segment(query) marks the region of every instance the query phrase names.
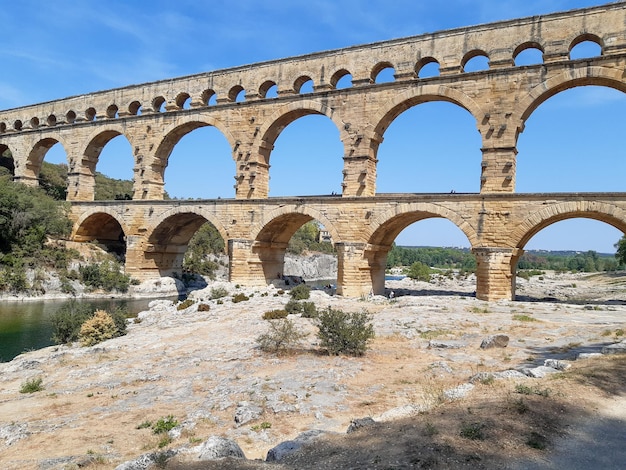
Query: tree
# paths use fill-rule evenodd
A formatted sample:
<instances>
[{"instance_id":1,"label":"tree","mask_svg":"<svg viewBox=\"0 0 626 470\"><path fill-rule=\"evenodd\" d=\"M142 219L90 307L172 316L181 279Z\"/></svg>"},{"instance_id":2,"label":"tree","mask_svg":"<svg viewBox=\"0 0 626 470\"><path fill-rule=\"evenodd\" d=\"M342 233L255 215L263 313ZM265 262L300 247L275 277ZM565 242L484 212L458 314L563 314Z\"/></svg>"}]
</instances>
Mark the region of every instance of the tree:
<instances>
[{"instance_id":1,"label":"tree","mask_svg":"<svg viewBox=\"0 0 626 470\"><path fill-rule=\"evenodd\" d=\"M626 235L624 235L614 246L617 250L615 256L618 261L620 265L626 265Z\"/></svg>"}]
</instances>

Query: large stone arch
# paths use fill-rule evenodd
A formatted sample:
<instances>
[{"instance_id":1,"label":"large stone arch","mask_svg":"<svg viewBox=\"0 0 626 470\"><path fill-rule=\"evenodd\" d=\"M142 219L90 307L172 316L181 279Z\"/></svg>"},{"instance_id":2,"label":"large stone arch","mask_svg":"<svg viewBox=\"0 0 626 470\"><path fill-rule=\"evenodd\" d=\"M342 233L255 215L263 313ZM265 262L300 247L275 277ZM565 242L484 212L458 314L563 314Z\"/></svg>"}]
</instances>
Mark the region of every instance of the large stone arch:
<instances>
[{"instance_id":1,"label":"large stone arch","mask_svg":"<svg viewBox=\"0 0 626 470\"><path fill-rule=\"evenodd\" d=\"M105 247L107 251L116 253L119 257L124 257L126 250L126 237L129 232L127 227L121 214L109 208L100 207L89 209L80 215L74 224L71 234L70 239L75 242L81 243L88 242L94 242Z\"/></svg>"},{"instance_id":2,"label":"large stone arch","mask_svg":"<svg viewBox=\"0 0 626 470\"><path fill-rule=\"evenodd\" d=\"M268 165L271 151L276 140L284 128L299 118L308 115L315 114L327 116L335 125L342 137L343 124L331 107L319 101L313 99L301 100L282 106L266 119L264 123L259 128L258 155L264 160L259 162Z\"/></svg>"},{"instance_id":3,"label":"large stone arch","mask_svg":"<svg viewBox=\"0 0 626 470\"><path fill-rule=\"evenodd\" d=\"M164 183L164 177L169 158L176 144L186 135L191 132L200 128L209 126L217 129L224 137L227 141L231 149L236 148L236 140L221 121L210 117L200 117L193 115L185 118L177 119L175 123L161 130L160 133L163 137L158 143L151 160L144 162L142 170L147 171L153 181L158 181L162 186ZM234 156L231 152L231 158L235 160Z\"/></svg>"},{"instance_id":4,"label":"large stone arch","mask_svg":"<svg viewBox=\"0 0 626 470\"><path fill-rule=\"evenodd\" d=\"M384 290L387 255L399 233L413 223L430 218L443 218L450 221L466 235L472 247L478 243L478 237L477 230L459 214L449 208L429 203L403 203L386 212L374 216L369 226L371 230L366 233L367 239L363 255L364 263L368 266L373 293L383 294Z\"/></svg>"},{"instance_id":5,"label":"large stone arch","mask_svg":"<svg viewBox=\"0 0 626 470\"><path fill-rule=\"evenodd\" d=\"M51 148L58 143L62 145L66 153L68 166L70 165L68 149L68 144L62 136L57 134L53 136L44 137L37 140L30 147L23 166L19 162L14 159L15 167L15 177L21 181L31 181L34 186L38 184L39 175L46 155Z\"/></svg>"},{"instance_id":6,"label":"large stone arch","mask_svg":"<svg viewBox=\"0 0 626 470\"><path fill-rule=\"evenodd\" d=\"M200 227L207 222L211 223L218 231L226 244L229 236L227 231L217 218L206 210L181 207L176 207L162 214L158 218L147 230L144 257L149 269L157 271L160 276L169 276L181 272L184 256L190 240Z\"/></svg>"},{"instance_id":7,"label":"large stone arch","mask_svg":"<svg viewBox=\"0 0 626 470\"><path fill-rule=\"evenodd\" d=\"M261 221L253 226L250 231L251 264L258 280L268 283L277 278L283 273L284 257L289 241L298 228L308 221L317 220L330 232L333 242L337 243L340 239L341 233L335 226L323 213L310 207L296 204L289 204L271 211L263 217Z\"/></svg>"},{"instance_id":8,"label":"large stone arch","mask_svg":"<svg viewBox=\"0 0 626 470\"><path fill-rule=\"evenodd\" d=\"M611 68L600 66L584 66L586 67L569 68L559 74L552 77L540 84L536 86L527 94L520 98L513 111L514 115L518 117L522 127L519 127L516 139L523 130L523 124L539 106L553 96L563 91L580 86L591 85L604 86L616 89L626 93L626 82L624 79L624 69L612 67Z\"/></svg>"},{"instance_id":9,"label":"large stone arch","mask_svg":"<svg viewBox=\"0 0 626 470\"><path fill-rule=\"evenodd\" d=\"M613 204L591 200L578 200L569 202L554 204L530 215L512 231L509 240L509 247L514 248L523 249L530 239L540 231L552 224L564 220L574 218L587 218L604 222L626 233L626 210L623 209Z\"/></svg>"},{"instance_id":10,"label":"large stone arch","mask_svg":"<svg viewBox=\"0 0 626 470\"><path fill-rule=\"evenodd\" d=\"M446 101L457 105L465 109L473 116L477 123L477 128L480 130L478 123L485 113L475 100L466 94L458 90L443 85L428 84L412 88L396 95L383 106L380 109L371 119L375 135L382 136L391 123L395 119L404 111L414 106L424 103L434 101Z\"/></svg>"}]
</instances>

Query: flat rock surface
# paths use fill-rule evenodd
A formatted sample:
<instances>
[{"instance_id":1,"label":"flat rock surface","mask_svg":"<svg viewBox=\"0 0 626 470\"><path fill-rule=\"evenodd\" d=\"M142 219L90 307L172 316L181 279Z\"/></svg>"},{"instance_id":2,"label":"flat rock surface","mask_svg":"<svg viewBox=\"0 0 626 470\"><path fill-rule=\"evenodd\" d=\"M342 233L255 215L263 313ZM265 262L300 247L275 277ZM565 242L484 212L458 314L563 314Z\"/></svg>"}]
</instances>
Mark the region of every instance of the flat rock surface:
<instances>
[{"instance_id":1,"label":"flat rock surface","mask_svg":"<svg viewBox=\"0 0 626 470\"><path fill-rule=\"evenodd\" d=\"M475 279L440 278L429 283L407 280L386 282L396 298L348 299L313 290L311 300L318 306L370 312L377 337L364 357L327 356L320 351L314 321L296 315L289 316L301 331L310 332L300 348L288 355L276 356L259 351L255 339L268 328L262 313L285 306L290 297L274 287L247 289L221 282L231 295L219 301L209 299L212 285L190 296L210 305L210 312L198 312L192 307L183 311L162 306L141 314L141 322L130 324L127 335L90 347L62 346L29 352L0 365L0 460L3 469L63 468L89 456L99 456L89 468L109 468L160 448L162 437L141 424L172 415L182 426L180 436L162 448L194 445L216 434L237 442L248 459L264 459L268 450L309 430L345 432L353 419L380 416L393 409L425 410L441 406L442 392L466 384L475 373L541 367L546 359L575 361L580 353L593 353L622 340L626 322L626 276L549 275L517 282L521 301L482 302L474 297ZM483 337L504 333L511 338L506 349L480 349ZM18 391L25 380L42 377L44 390L28 395ZM242 402L255 411L244 425L234 421ZM467 394L472 398L501 389L480 384ZM431 341L461 344L460 348L428 348ZM232 303L232 295L241 291L252 297L248 301ZM550 379L515 378L496 381L546 381ZM620 410L603 402L597 410ZM620 413L614 422L624 424L624 417ZM542 301L549 296L557 301Z\"/></svg>"}]
</instances>

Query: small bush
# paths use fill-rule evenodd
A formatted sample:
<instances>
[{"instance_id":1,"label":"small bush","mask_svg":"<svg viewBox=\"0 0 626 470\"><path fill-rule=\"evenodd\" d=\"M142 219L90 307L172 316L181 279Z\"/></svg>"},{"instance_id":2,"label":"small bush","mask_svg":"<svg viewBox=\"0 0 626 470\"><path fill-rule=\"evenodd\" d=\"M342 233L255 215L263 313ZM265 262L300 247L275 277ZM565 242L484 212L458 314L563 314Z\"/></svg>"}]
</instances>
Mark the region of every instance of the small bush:
<instances>
[{"instance_id":1,"label":"small bush","mask_svg":"<svg viewBox=\"0 0 626 470\"><path fill-rule=\"evenodd\" d=\"M303 339L308 336L308 333L304 333L297 330L293 322L286 318L270 322L268 332L260 335L256 340L261 350L265 352L279 353L283 353L298 346Z\"/></svg>"},{"instance_id":2,"label":"small bush","mask_svg":"<svg viewBox=\"0 0 626 470\"><path fill-rule=\"evenodd\" d=\"M317 321L319 329L318 336L321 341L321 346L327 350L329 354L336 355L343 353L355 356L362 356L366 351L370 340L374 338L374 331L373 326L370 322L371 316L366 312L347 313L336 309L329 308L318 313Z\"/></svg>"},{"instance_id":3,"label":"small bush","mask_svg":"<svg viewBox=\"0 0 626 470\"><path fill-rule=\"evenodd\" d=\"M305 300L310 298L310 294L311 288L305 284L300 284L290 290L289 294L293 300Z\"/></svg>"},{"instance_id":4,"label":"small bush","mask_svg":"<svg viewBox=\"0 0 626 470\"><path fill-rule=\"evenodd\" d=\"M290 299L285 306L284 310L289 314L296 314L301 313L301 308L302 310L301 304L297 300L291 299Z\"/></svg>"},{"instance_id":5,"label":"small bush","mask_svg":"<svg viewBox=\"0 0 626 470\"><path fill-rule=\"evenodd\" d=\"M98 310L94 313L93 317L85 321L80 328L79 337L80 341L83 346L91 346L116 336L117 334L117 329L113 319L105 310Z\"/></svg>"},{"instance_id":6,"label":"small bush","mask_svg":"<svg viewBox=\"0 0 626 470\"><path fill-rule=\"evenodd\" d=\"M472 440L483 440L485 437L483 431L484 425L481 423L467 423L462 425L460 433L460 436Z\"/></svg>"},{"instance_id":7,"label":"small bush","mask_svg":"<svg viewBox=\"0 0 626 470\"><path fill-rule=\"evenodd\" d=\"M116 261L103 261L105 262L79 267L79 273L81 281L87 286L96 289L101 289L108 292L112 291L127 292L130 282L130 276L126 275L121 272L121 266Z\"/></svg>"},{"instance_id":8,"label":"small bush","mask_svg":"<svg viewBox=\"0 0 626 470\"><path fill-rule=\"evenodd\" d=\"M176 308L177 308L178 311L183 310L188 308L194 304L194 301L191 299L185 299L185 300L179 303Z\"/></svg>"},{"instance_id":9,"label":"small bush","mask_svg":"<svg viewBox=\"0 0 626 470\"><path fill-rule=\"evenodd\" d=\"M210 307L209 305L204 303L200 303L198 306L197 311L200 312L206 312L210 311Z\"/></svg>"},{"instance_id":10,"label":"small bush","mask_svg":"<svg viewBox=\"0 0 626 470\"><path fill-rule=\"evenodd\" d=\"M43 382L42 378L36 378L32 379L29 379L21 385L20 392L24 394L27 393L32 393L40 391L44 389L42 384Z\"/></svg>"},{"instance_id":11,"label":"small bush","mask_svg":"<svg viewBox=\"0 0 626 470\"><path fill-rule=\"evenodd\" d=\"M225 297L229 295L229 293L227 289L223 287L215 287L211 289L210 295L210 299L212 300L221 298Z\"/></svg>"},{"instance_id":12,"label":"small bush","mask_svg":"<svg viewBox=\"0 0 626 470\"><path fill-rule=\"evenodd\" d=\"M78 340L81 327L84 322L93 316L94 309L96 308L89 304L80 303L76 301L71 301L51 315L52 331L52 341L58 344L64 344L71 343Z\"/></svg>"},{"instance_id":13,"label":"small bush","mask_svg":"<svg viewBox=\"0 0 626 470\"><path fill-rule=\"evenodd\" d=\"M234 303L238 303L240 302L249 300L249 297L247 296L243 293L238 293L233 296L232 301Z\"/></svg>"},{"instance_id":14,"label":"small bush","mask_svg":"<svg viewBox=\"0 0 626 470\"><path fill-rule=\"evenodd\" d=\"M407 270L406 274L409 278L420 281L429 282L431 278L432 272L431 268L427 265L421 262L416 261Z\"/></svg>"},{"instance_id":15,"label":"small bush","mask_svg":"<svg viewBox=\"0 0 626 470\"><path fill-rule=\"evenodd\" d=\"M160 418L157 422L152 425L152 429L154 434L159 434L166 433L175 428L180 423L175 419L173 415L169 415L166 417Z\"/></svg>"},{"instance_id":16,"label":"small bush","mask_svg":"<svg viewBox=\"0 0 626 470\"><path fill-rule=\"evenodd\" d=\"M302 302L301 306L302 308L301 312L301 316L304 318L317 318L318 314L317 308L313 302Z\"/></svg>"},{"instance_id":17,"label":"small bush","mask_svg":"<svg viewBox=\"0 0 626 470\"><path fill-rule=\"evenodd\" d=\"M285 318L288 316L288 312L285 310L281 309L277 309L275 310L271 310L264 313L262 318L265 320L271 320Z\"/></svg>"}]
</instances>

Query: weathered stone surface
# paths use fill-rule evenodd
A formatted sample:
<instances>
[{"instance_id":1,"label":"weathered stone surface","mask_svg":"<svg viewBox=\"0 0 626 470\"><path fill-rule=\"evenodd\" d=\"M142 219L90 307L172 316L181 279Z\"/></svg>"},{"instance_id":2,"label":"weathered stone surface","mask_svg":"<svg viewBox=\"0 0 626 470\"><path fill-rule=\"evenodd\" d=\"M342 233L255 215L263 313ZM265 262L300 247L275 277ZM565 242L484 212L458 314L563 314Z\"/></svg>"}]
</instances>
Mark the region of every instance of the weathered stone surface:
<instances>
[{"instance_id":1,"label":"weathered stone surface","mask_svg":"<svg viewBox=\"0 0 626 470\"><path fill-rule=\"evenodd\" d=\"M485 338L481 343L480 347L481 349L500 348L506 348L509 342L509 336L502 334L498 334L496 335L491 335Z\"/></svg>"},{"instance_id":2,"label":"weathered stone surface","mask_svg":"<svg viewBox=\"0 0 626 470\"><path fill-rule=\"evenodd\" d=\"M551 367L543 366L533 368L526 368L521 371L525 374L530 377L537 378L542 378L547 375L554 374L560 371Z\"/></svg>"},{"instance_id":3,"label":"weathered stone surface","mask_svg":"<svg viewBox=\"0 0 626 470\"><path fill-rule=\"evenodd\" d=\"M245 454L235 441L218 436L212 436L199 447L198 460L214 460L229 457L245 459Z\"/></svg>"},{"instance_id":4,"label":"weathered stone surface","mask_svg":"<svg viewBox=\"0 0 626 470\"><path fill-rule=\"evenodd\" d=\"M626 341L621 341L623 342L613 344L602 348L602 354L626 354Z\"/></svg>"},{"instance_id":5,"label":"weathered stone surface","mask_svg":"<svg viewBox=\"0 0 626 470\"><path fill-rule=\"evenodd\" d=\"M568 370L571 366L571 364L567 362L562 360L550 359L546 359L544 362L544 366L555 369L561 371Z\"/></svg>"},{"instance_id":6,"label":"weathered stone surface","mask_svg":"<svg viewBox=\"0 0 626 470\"><path fill-rule=\"evenodd\" d=\"M471 376L469 379L469 383L483 382L492 379L496 380L518 378L523 378L528 377L520 371L514 370L504 370L506 371L490 372L480 372Z\"/></svg>"},{"instance_id":7,"label":"weathered stone surface","mask_svg":"<svg viewBox=\"0 0 626 470\"><path fill-rule=\"evenodd\" d=\"M326 431L316 430L312 430L301 434L293 440L286 441L281 443L269 450L266 457L266 461L271 462L279 462L286 456L298 451L303 445L311 443L321 436L328 433Z\"/></svg>"},{"instance_id":8,"label":"weathered stone surface","mask_svg":"<svg viewBox=\"0 0 626 470\"><path fill-rule=\"evenodd\" d=\"M262 415L263 409L259 406L252 404L248 402L241 402L237 404L234 418L236 425L242 425L258 418Z\"/></svg>"},{"instance_id":9,"label":"weathered stone surface","mask_svg":"<svg viewBox=\"0 0 626 470\"><path fill-rule=\"evenodd\" d=\"M370 426L375 425L376 421L370 417L365 417L367 418L354 419L351 421L349 426L345 432L349 434L359 429Z\"/></svg>"},{"instance_id":10,"label":"weathered stone surface","mask_svg":"<svg viewBox=\"0 0 626 470\"><path fill-rule=\"evenodd\" d=\"M474 387L474 385L470 383L466 383L458 386L452 389L446 390L443 393L443 395L446 399L453 400L464 398Z\"/></svg>"},{"instance_id":11,"label":"weathered stone surface","mask_svg":"<svg viewBox=\"0 0 626 470\"><path fill-rule=\"evenodd\" d=\"M171 458L177 454L178 450L169 450L159 453L148 453L141 456L134 460L123 463L114 468L116 470L146 470L152 467L155 463L163 461Z\"/></svg>"},{"instance_id":12,"label":"weathered stone surface","mask_svg":"<svg viewBox=\"0 0 626 470\"><path fill-rule=\"evenodd\" d=\"M439 340L430 340L429 343L428 348L441 349L459 349L467 347L467 343L462 341L454 340L445 340L447 341Z\"/></svg>"}]
</instances>

